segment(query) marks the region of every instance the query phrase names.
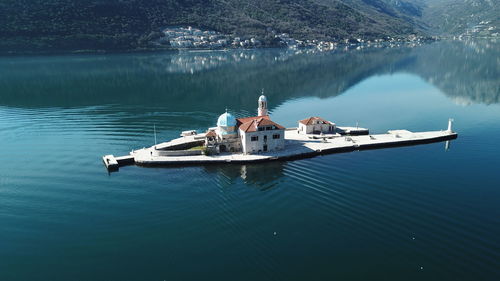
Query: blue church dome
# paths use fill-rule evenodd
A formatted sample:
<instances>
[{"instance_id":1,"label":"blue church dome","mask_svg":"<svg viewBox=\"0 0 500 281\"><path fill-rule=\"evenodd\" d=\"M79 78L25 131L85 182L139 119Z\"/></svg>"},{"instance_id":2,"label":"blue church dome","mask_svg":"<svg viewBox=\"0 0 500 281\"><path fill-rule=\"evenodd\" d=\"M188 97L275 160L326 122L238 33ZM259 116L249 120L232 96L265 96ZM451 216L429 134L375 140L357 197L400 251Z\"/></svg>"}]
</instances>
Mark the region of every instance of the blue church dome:
<instances>
[{"instance_id":1,"label":"blue church dome","mask_svg":"<svg viewBox=\"0 0 500 281\"><path fill-rule=\"evenodd\" d=\"M219 116L217 123L217 126L220 127L232 127L236 126L237 122L235 117L231 114L227 112L226 112Z\"/></svg>"}]
</instances>

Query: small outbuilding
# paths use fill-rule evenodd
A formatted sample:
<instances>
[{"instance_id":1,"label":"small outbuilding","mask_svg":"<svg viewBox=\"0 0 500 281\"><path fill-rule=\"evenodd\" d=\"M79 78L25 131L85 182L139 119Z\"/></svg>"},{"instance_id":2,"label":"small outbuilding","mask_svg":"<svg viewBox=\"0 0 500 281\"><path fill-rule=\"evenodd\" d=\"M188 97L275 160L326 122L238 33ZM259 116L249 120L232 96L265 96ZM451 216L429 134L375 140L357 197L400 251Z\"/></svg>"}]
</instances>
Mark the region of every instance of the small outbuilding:
<instances>
[{"instance_id":1,"label":"small outbuilding","mask_svg":"<svg viewBox=\"0 0 500 281\"><path fill-rule=\"evenodd\" d=\"M298 123L298 132L301 134L334 134L336 130L336 126L335 123L331 122L320 117L309 117L309 118L301 120Z\"/></svg>"},{"instance_id":2,"label":"small outbuilding","mask_svg":"<svg viewBox=\"0 0 500 281\"><path fill-rule=\"evenodd\" d=\"M214 145L217 141L217 135L215 131L213 130L209 130L205 135L205 144L206 146L210 145Z\"/></svg>"}]
</instances>

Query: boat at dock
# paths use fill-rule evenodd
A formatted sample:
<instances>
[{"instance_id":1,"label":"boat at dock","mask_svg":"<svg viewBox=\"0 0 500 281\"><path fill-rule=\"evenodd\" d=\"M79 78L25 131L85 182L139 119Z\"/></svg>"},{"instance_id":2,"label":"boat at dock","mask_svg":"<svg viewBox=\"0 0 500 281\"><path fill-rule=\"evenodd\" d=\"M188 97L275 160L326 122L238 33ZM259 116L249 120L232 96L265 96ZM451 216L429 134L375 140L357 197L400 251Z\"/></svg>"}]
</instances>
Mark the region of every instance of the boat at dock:
<instances>
[{"instance_id":1,"label":"boat at dock","mask_svg":"<svg viewBox=\"0 0 500 281\"><path fill-rule=\"evenodd\" d=\"M109 171L116 171L121 166L133 164L145 166L191 165L251 163L270 161L282 161L313 157L318 155L345 152L422 144L452 140L457 138L458 134L452 130L453 119L449 119L447 130L419 132L413 132L406 130L391 130L383 134L370 134L368 129L357 127L342 127L320 117L309 117L298 122L298 127L286 128L271 120L267 112L267 98L262 94L258 101L258 115L253 117L236 118L226 111L218 118L216 127L210 128L202 134L192 130L181 132L181 137L149 147L131 151L129 155L118 157L107 155L102 158Z\"/></svg>"}]
</instances>

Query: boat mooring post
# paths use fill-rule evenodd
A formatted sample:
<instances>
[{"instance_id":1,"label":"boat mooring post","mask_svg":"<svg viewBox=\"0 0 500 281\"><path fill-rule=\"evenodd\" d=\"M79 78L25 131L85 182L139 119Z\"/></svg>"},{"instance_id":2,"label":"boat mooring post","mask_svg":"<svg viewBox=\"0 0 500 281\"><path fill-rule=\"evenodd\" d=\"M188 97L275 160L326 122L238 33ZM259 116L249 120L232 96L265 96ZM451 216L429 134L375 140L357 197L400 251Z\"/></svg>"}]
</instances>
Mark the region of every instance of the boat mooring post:
<instances>
[{"instance_id":1,"label":"boat mooring post","mask_svg":"<svg viewBox=\"0 0 500 281\"><path fill-rule=\"evenodd\" d=\"M453 118L449 118L448 123L448 127L447 131L448 133L452 133L452 124L454 120Z\"/></svg>"}]
</instances>

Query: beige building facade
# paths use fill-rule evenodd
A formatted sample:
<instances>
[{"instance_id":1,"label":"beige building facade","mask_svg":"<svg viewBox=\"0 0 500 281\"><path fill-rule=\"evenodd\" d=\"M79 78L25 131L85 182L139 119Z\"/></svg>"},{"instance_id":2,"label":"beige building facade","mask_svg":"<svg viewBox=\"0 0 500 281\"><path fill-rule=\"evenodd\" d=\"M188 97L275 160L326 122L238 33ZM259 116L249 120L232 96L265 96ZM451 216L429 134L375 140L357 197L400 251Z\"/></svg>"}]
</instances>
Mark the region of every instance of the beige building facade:
<instances>
[{"instance_id":1,"label":"beige building facade","mask_svg":"<svg viewBox=\"0 0 500 281\"><path fill-rule=\"evenodd\" d=\"M242 145L242 153L248 154L272 151L284 149L285 146L284 135L285 128L282 126L270 120L268 116L262 117L258 116L256 117L244 118L243 122L239 127L239 133Z\"/></svg>"},{"instance_id":2,"label":"beige building facade","mask_svg":"<svg viewBox=\"0 0 500 281\"><path fill-rule=\"evenodd\" d=\"M309 117L309 118L301 120L298 123L298 132L302 134L334 134L336 130L336 124L320 117Z\"/></svg>"}]
</instances>

